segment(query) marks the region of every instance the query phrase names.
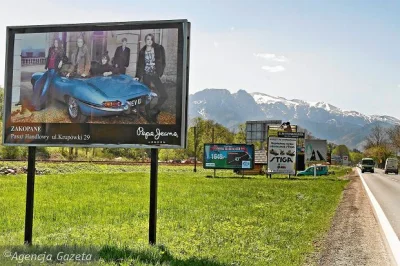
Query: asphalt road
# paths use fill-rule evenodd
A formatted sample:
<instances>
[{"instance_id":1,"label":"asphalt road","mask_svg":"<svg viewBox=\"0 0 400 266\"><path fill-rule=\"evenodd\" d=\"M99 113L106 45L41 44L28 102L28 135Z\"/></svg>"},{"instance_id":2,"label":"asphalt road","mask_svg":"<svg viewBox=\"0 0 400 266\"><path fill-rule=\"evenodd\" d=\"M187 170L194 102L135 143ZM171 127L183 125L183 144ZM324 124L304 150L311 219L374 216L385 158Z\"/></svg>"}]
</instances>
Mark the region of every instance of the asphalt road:
<instances>
[{"instance_id":1,"label":"asphalt road","mask_svg":"<svg viewBox=\"0 0 400 266\"><path fill-rule=\"evenodd\" d=\"M384 174L383 170L375 168L375 173L366 172L362 174L365 181L378 202L390 223L400 241L400 175L390 174Z\"/></svg>"}]
</instances>

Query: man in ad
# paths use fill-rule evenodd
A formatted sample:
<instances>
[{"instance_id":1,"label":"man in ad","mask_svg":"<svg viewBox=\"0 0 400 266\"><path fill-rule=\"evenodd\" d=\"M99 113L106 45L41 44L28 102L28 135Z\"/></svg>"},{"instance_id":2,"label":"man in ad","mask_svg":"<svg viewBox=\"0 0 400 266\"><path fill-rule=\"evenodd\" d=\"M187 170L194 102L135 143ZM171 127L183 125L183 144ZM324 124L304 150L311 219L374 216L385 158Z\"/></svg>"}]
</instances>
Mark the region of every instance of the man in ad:
<instances>
[{"instance_id":1,"label":"man in ad","mask_svg":"<svg viewBox=\"0 0 400 266\"><path fill-rule=\"evenodd\" d=\"M126 74L126 70L129 66L130 58L130 48L127 47L127 38L123 37L121 41L122 41L122 45L117 48L114 55L113 64L120 74Z\"/></svg>"}]
</instances>

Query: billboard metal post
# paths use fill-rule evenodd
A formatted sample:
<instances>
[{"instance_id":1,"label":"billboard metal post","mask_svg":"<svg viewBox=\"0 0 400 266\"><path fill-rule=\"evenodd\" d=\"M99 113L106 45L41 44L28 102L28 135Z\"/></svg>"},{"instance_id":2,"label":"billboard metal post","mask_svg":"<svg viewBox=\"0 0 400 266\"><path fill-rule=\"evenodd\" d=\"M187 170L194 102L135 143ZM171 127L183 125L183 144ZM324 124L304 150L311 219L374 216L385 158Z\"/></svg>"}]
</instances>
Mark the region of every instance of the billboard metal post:
<instances>
[{"instance_id":1,"label":"billboard metal post","mask_svg":"<svg viewBox=\"0 0 400 266\"><path fill-rule=\"evenodd\" d=\"M214 143L214 128L212 128L212 143ZM216 169L214 169L214 179L216 176Z\"/></svg>"},{"instance_id":2,"label":"billboard metal post","mask_svg":"<svg viewBox=\"0 0 400 266\"><path fill-rule=\"evenodd\" d=\"M151 162L150 185L150 203L149 226L149 243L153 245L156 244L156 233L157 211L157 198L158 176L158 149L151 149Z\"/></svg>"},{"instance_id":3,"label":"billboard metal post","mask_svg":"<svg viewBox=\"0 0 400 266\"><path fill-rule=\"evenodd\" d=\"M195 125L194 130L194 154L195 152L194 159L194 170L192 171L197 172L196 165L197 167L197 128Z\"/></svg>"},{"instance_id":4,"label":"billboard metal post","mask_svg":"<svg viewBox=\"0 0 400 266\"><path fill-rule=\"evenodd\" d=\"M316 178L317 174L316 167L317 169L317 165L315 164L314 164L314 178Z\"/></svg>"},{"instance_id":5,"label":"billboard metal post","mask_svg":"<svg viewBox=\"0 0 400 266\"><path fill-rule=\"evenodd\" d=\"M34 197L35 170L35 159L36 147L31 145L28 149L28 163L27 182L26 205L25 224L25 228L24 243L27 245L32 245L32 237L33 219Z\"/></svg>"},{"instance_id":6,"label":"billboard metal post","mask_svg":"<svg viewBox=\"0 0 400 266\"><path fill-rule=\"evenodd\" d=\"M296 158L295 171L294 175L296 178L297 174L297 165L298 163L297 164L298 158L298 152L297 154L298 148L297 142L298 143L296 140Z\"/></svg>"}]
</instances>

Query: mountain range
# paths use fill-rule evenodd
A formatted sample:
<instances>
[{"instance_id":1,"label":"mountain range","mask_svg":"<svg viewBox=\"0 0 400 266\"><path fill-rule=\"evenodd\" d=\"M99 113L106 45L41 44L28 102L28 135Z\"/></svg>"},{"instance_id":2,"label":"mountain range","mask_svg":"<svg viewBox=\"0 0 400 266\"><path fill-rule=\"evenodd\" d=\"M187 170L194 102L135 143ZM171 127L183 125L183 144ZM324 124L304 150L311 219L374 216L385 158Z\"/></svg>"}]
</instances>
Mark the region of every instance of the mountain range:
<instances>
[{"instance_id":1,"label":"mountain range","mask_svg":"<svg viewBox=\"0 0 400 266\"><path fill-rule=\"evenodd\" d=\"M308 130L317 138L324 139L337 144L344 144L350 148L363 149L363 144L370 131L375 125L379 124L384 127L389 127L400 123L399 119L390 116L380 115L367 115L354 111L346 111L339 108L328 103L320 102L313 103L297 99L290 100L282 97L273 96L262 93L249 93L243 90L233 93L225 89L206 89L189 95L189 119L199 117L212 120L231 129L235 129L239 125L251 120L276 120L289 121L292 125L297 125Z\"/></svg>"}]
</instances>

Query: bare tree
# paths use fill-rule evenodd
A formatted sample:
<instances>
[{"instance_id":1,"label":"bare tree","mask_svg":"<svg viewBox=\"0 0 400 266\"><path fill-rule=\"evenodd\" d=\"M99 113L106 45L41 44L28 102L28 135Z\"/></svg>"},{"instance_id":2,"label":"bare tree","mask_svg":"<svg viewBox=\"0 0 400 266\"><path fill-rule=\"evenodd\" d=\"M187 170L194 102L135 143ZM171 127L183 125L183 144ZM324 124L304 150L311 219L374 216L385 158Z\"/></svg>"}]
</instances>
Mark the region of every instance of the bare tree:
<instances>
[{"instance_id":1,"label":"bare tree","mask_svg":"<svg viewBox=\"0 0 400 266\"><path fill-rule=\"evenodd\" d=\"M374 147L385 146L388 144L388 140L386 131L385 130L381 125L377 124L377 125L373 127L369 135L366 139L366 144L364 145L364 149L368 149Z\"/></svg>"},{"instance_id":2,"label":"bare tree","mask_svg":"<svg viewBox=\"0 0 400 266\"><path fill-rule=\"evenodd\" d=\"M400 150L400 125L395 125L394 127L388 128L386 132L388 136L390 144L394 148L398 151Z\"/></svg>"},{"instance_id":3,"label":"bare tree","mask_svg":"<svg viewBox=\"0 0 400 266\"><path fill-rule=\"evenodd\" d=\"M332 152L337 146L335 143L329 142L328 143L327 147L328 145L328 152Z\"/></svg>"},{"instance_id":4,"label":"bare tree","mask_svg":"<svg viewBox=\"0 0 400 266\"><path fill-rule=\"evenodd\" d=\"M306 129L304 129L305 137L305 139L315 139L315 138L312 134L312 132Z\"/></svg>"}]
</instances>

